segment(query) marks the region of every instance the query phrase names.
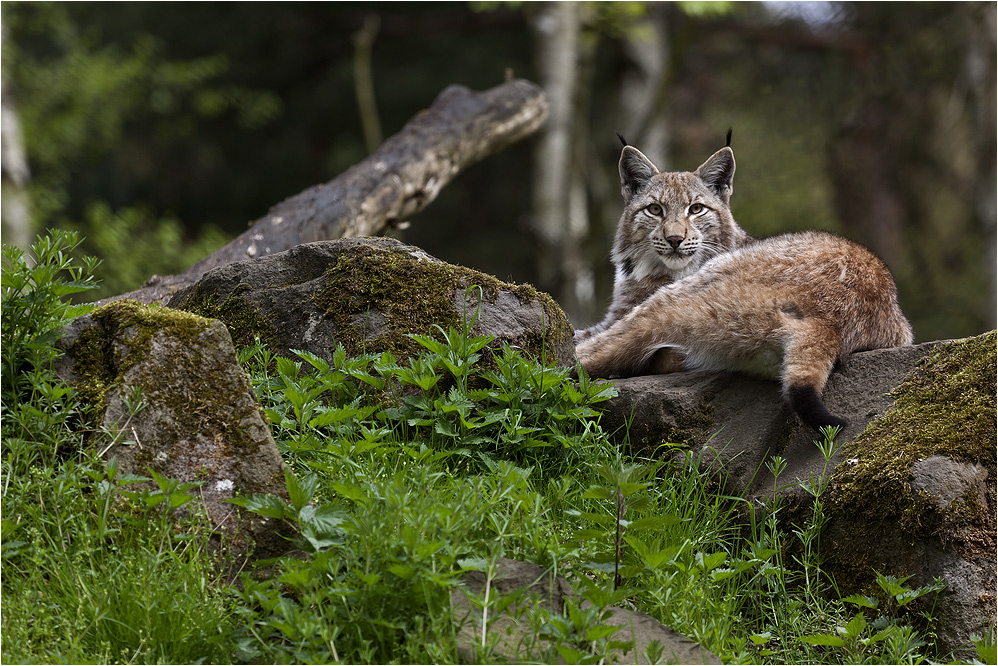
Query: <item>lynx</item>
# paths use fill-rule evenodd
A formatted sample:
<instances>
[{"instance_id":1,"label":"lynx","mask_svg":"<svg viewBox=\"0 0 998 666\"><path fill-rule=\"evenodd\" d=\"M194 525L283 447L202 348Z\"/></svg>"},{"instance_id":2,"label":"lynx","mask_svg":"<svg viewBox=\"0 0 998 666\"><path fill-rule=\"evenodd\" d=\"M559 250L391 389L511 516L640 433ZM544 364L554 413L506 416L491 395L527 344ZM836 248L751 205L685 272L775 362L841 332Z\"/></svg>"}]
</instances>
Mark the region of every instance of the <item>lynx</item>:
<instances>
[{"instance_id":1,"label":"lynx","mask_svg":"<svg viewBox=\"0 0 998 666\"><path fill-rule=\"evenodd\" d=\"M894 278L880 259L861 245L825 232L798 232L755 241L739 231L727 208L735 162L730 148L721 149L693 174L659 174L653 168L632 168L648 161L635 149L625 146L621 160L621 179L627 202L614 255L620 275L630 266L634 284L625 284L616 317L608 315L605 329L583 337L576 350L579 363L591 376L620 377L686 370L734 370L781 380L784 397L803 422L817 430L823 426L846 426L846 422L828 411L820 397L834 365L851 352L912 344L912 328L899 308ZM660 260L666 270L654 265L646 246L665 250L663 243L681 253L684 242L671 243L670 236L707 237L687 259ZM634 233L637 217L661 211L662 229ZM654 275L661 285L627 313L624 304L640 300L641 280ZM727 235L693 222L705 218Z\"/></svg>"},{"instance_id":2,"label":"lynx","mask_svg":"<svg viewBox=\"0 0 998 666\"><path fill-rule=\"evenodd\" d=\"M611 256L616 270L612 303L604 319L594 326L574 333L576 344L606 329L663 286L693 273L710 258L747 244L754 239L732 218L729 206L735 164L732 150L727 146L716 152L694 172L660 173L653 163L638 150L625 144L619 162L621 189L625 204L618 226Z\"/></svg>"}]
</instances>

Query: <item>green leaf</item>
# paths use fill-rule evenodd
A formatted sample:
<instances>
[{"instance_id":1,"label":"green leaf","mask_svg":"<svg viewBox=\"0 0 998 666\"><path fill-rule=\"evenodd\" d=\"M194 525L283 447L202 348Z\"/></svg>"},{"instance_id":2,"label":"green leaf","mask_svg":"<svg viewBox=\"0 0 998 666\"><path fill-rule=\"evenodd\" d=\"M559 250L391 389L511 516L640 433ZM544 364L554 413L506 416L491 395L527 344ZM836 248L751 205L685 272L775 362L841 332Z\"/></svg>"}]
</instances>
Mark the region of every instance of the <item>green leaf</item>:
<instances>
[{"instance_id":1,"label":"green leaf","mask_svg":"<svg viewBox=\"0 0 998 666\"><path fill-rule=\"evenodd\" d=\"M599 625L586 629L585 640L589 642L596 641L611 636L623 627L618 626L604 625Z\"/></svg>"},{"instance_id":2,"label":"green leaf","mask_svg":"<svg viewBox=\"0 0 998 666\"><path fill-rule=\"evenodd\" d=\"M843 598L842 601L848 603L862 607L873 609L876 609L878 605L878 600L874 597L856 594Z\"/></svg>"},{"instance_id":3,"label":"green leaf","mask_svg":"<svg viewBox=\"0 0 998 666\"><path fill-rule=\"evenodd\" d=\"M249 511L265 517L282 519L293 517L294 513L291 508L287 505L278 497L271 495L254 494L252 495L237 497L228 499L227 502L240 506Z\"/></svg>"},{"instance_id":4,"label":"green leaf","mask_svg":"<svg viewBox=\"0 0 998 666\"><path fill-rule=\"evenodd\" d=\"M727 568L722 569L716 569L710 572L712 578L715 582L719 582L726 580L739 574L738 570Z\"/></svg>"},{"instance_id":5,"label":"green leaf","mask_svg":"<svg viewBox=\"0 0 998 666\"><path fill-rule=\"evenodd\" d=\"M297 513L301 512L302 508L310 501L314 494L317 483L317 478L314 474L301 479L296 478L294 474L289 469L285 469L285 473L286 486L292 505Z\"/></svg>"},{"instance_id":6,"label":"green leaf","mask_svg":"<svg viewBox=\"0 0 998 666\"><path fill-rule=\"evenodd\" d=\"M995 639L995 634L993 630L988 629L983 637L974 633L970 637L972 642L982 663L987 664L998 664L998 644Z\"/></svg>"},{"instance_id":7,"label":"green leaf","mask_svg":"<svg viewBox=\"0 0 998 666\"><path fill-rule=\"evenodd\" d=\"M702 553L697 553L697 564L706 572L710 571L722 565L727 558L727 553L722 551L709 555L705 555Z\"/></svg>"},{"instance_id":8,"label":"green leaf","mask_svg":"<svg viewBox=\"0 0 998 666\"><path fill-rule=\"evenodd\" d=\"M411 579L416 574L416 568L406 565L396 564L398 565L393 565L388 568L389 572L405 580Z\"/></svg>"},{"instance_id":9,"label":"green leaf","mask_svg":"<svg viewBox=\"0 0 998 666\"><path fill-rule=\"evenodd\" d=\"M182 492L174 492L169 494L169 501L171 509L175 509L185 505L195 499L192 495Z\"/></svg>"},{"instance_id":10,"label":"green leaf","mask_svg":"<svg viewBox=\"0 0 998 666\"><path fill-rule=\"evenodd\" d=\"M331 505L323 505L318 507L305 506L302 510L299 517L300 522L311 526L318 530L325 532L337 531L339 526L348 519L347 513Z\"/></svg>"},{"instance_id":11,"label":"green leaf","mask_svg":"<svg viewBox=\"0 0 998 666\"><path fill-rule=\"evenodd\" d=\"M856 638L865 630L867 623L864 613L859 613L854 616L844 628L845 634L851 638Z\"/></svg>"},{"instance_id":12,"label":"green leaf","mask_svg":"<svg viewBox=\"0 0 998 666\"><path fill-rule=\"evenodd\" d=\"M614 498L614 494L609 490L600 486L594 486L586 490L581 496L586 499L612 500Z\"/></svg>"},{"instance_id":13,"label":"green leaf","mask_svg":"<svg viewBox=\"0 0 998 666\"><path fill-rule=\"evenodd\" d=\"M896 596L910 591L903 584L911 577L909 576L899 579L893 576L881 574L875 571L876 577L876 581L881 588L891 596Z\"/></svg>"},{"instance_id":14,"label":"green leaf","mask_svg":"<svg viewBox=\"0 0 998 666\"><path fill-rule=\"evenodd\" d=\"M355 484L343 483L338 482L331 484L336 493L343 497L354 501L361 502L367 501L368 497L363 488Z\"/></svg>"},{"instance_id":15,"label":"green leaf","mask_svg":"<svg viewBox=\"0 0 998 666\"><path fill-rule=\"evenodd\" d=\"M841 647L846 645L846 641L841 637L828 634L812 634L800 638L801 641L813 645L822 645L836 647Z\"/></svg>"}]
</instances>

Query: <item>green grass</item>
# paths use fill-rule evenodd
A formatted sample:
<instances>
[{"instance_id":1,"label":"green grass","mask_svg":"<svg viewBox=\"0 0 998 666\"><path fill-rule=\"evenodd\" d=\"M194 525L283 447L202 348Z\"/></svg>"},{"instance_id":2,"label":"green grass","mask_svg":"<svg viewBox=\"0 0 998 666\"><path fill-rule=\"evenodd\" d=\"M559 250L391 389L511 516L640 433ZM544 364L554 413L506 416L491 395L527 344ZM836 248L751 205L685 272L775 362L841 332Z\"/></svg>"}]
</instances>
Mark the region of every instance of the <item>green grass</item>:
<instances>
[{"instance_id":1,"label":"green grass","mask_svg":"<svg viewBox=\"0 0 998 666\"><path fill-rule=\"evenodd\" d=\"M825 522L822 501L828 470L809 484L814 509L803 525L785 525L776 495L762 508L722 494L689 454L654 460L625 457L602 430L594 405L614 395L612 385L548 368L508 347L497 352L490 370L480 369L486 339L469 335L467 326L413 337L423 351L408 360L377 353L351 357L339 348L330 363L304 352L294 359L273 357L261 344L240 351L286 462L290 503L269 495L238 498L251 511L290 522L297 536L288 555L244 573L237 586L221 576L213 554L197 536L204 528L196 514L180 521L169 507L194 506L191 486L156 477L152 490L134 492L139 477L125 475L93 454L114 433L85 433L86 409L51 373L54 332L78 312L61 306L68 292L89 286L86 268L66 274L75 238L60 235L35 249L41 266L62 266L32 272L16 253L4 248L4 369L2 467L2 658L4 662L96 663L458 663L457 630L451 619L451 595L466 570L493 571L498 556L532 561L566 576L596 608L554 612L527 605L517 611L528 632L515 661L595 662L621 648L600 621L602 607L619 603L642 611L698 641L729 663L923 663L948 657L934 653L931 637L906 610L909 600L939 591L932 586L911 590L902 581L877 576L891 604L880 609L870 596L840 599L822 571L817 539ZM974 642L981 659L994 661L994 634ZM496 614L509 600L472 598L484 614ZM476 653L480 661L498 661L487 640ZM774 457L768 467L777 489L783 462ZM833 439L820 443L829 458Z\"/></svg>"}]
</instances>

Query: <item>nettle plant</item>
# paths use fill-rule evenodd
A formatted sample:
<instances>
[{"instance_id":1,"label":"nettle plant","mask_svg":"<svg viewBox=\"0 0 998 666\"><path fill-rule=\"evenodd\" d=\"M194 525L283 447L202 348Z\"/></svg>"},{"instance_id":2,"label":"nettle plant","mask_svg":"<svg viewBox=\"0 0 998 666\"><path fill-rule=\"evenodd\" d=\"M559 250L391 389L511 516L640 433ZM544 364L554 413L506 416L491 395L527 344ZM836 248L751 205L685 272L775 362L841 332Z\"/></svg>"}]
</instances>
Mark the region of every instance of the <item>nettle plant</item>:
<instances>
[{"instance_id":1,"label":"nettle plant","mask_svg":"<svg viewBox=\"0 0 998 666\"><path fill-rule=\"evenodd\" d=\"M53 231L48 235L38 237L28 256L18 247L5 245L2 249L2 319L0 323L2 342L2 416L5 459L10 464L17 463L21 472L40 457L51 463L58 451L70 439L67 425L77 414L79 406L74 393L54 375L52 364L58 353L54 345L62 328L76 317L86 313L93 307L88 304L74 305L65 300L68 296L95 289L98 283L92 274L100 262L90 256L83 259L83 266L78 266L72 256L82 240L73 232Z\"/></svg>"},{"instance_id":2,"label":"nettle plant","mask_svg":"<svg viewBox=\"0 0 998 666\"><path fill-rule=\"evenodd\" d=\"M331 363L307 351L294 351L300 360L273 356L259 343L241 351L240 360L250 372L258 394L274 427L274 437L299 469L321 473L333 454L342 455L366 451L389 442L420 443L449 458L452 471L488 471L490 461L500 458L525 467L536 467L543 479L555 478L586 465L594 448L608 445L596 426L598 414L591 406L617 394L612 383L591 380L585 375L577 382L568 379L569 369L549 367L507 344L492 356L494 369L482 369L479 362L491 337L469 335L474 318L462 328L436 328L438 336L411 335L425 350L402 364L389 352L348 357L342 344L334 351Z\"/></svg>"}]
</instances>

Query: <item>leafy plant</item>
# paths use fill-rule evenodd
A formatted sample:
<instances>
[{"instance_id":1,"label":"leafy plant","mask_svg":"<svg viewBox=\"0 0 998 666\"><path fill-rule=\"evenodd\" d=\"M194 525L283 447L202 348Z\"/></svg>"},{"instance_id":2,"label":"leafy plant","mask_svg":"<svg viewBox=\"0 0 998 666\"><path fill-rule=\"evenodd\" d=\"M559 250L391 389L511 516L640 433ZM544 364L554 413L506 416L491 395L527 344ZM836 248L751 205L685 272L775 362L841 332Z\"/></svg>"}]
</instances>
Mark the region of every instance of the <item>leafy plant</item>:
<instances>
[{"instance_id":1,"label":"leafy plant","mask_svg":"<svg viewBox=\"0 0 998 666\"><path fill-rule=\"evenodd\" d=\"M80 244L80 238L72 232L55 231L32 244L31 258L18 248L6 245L2 247L2 319L0 325L3 353L2 380L3 438L7 461L20 457L27 465L34 454L54 454L52 446L45 450L29 445L29 441L47 441L54 446L57 434L65 434L65 424L75 415L76 405L69 389L53 375L52 364L58 353L54 345L62 328L74 318L88 311L91 306L69 304L66 297L96 288L92 273L98 262L90 257L83 258L83 266L76 266L71 254Z\"/></svg>"}]
</instances>

